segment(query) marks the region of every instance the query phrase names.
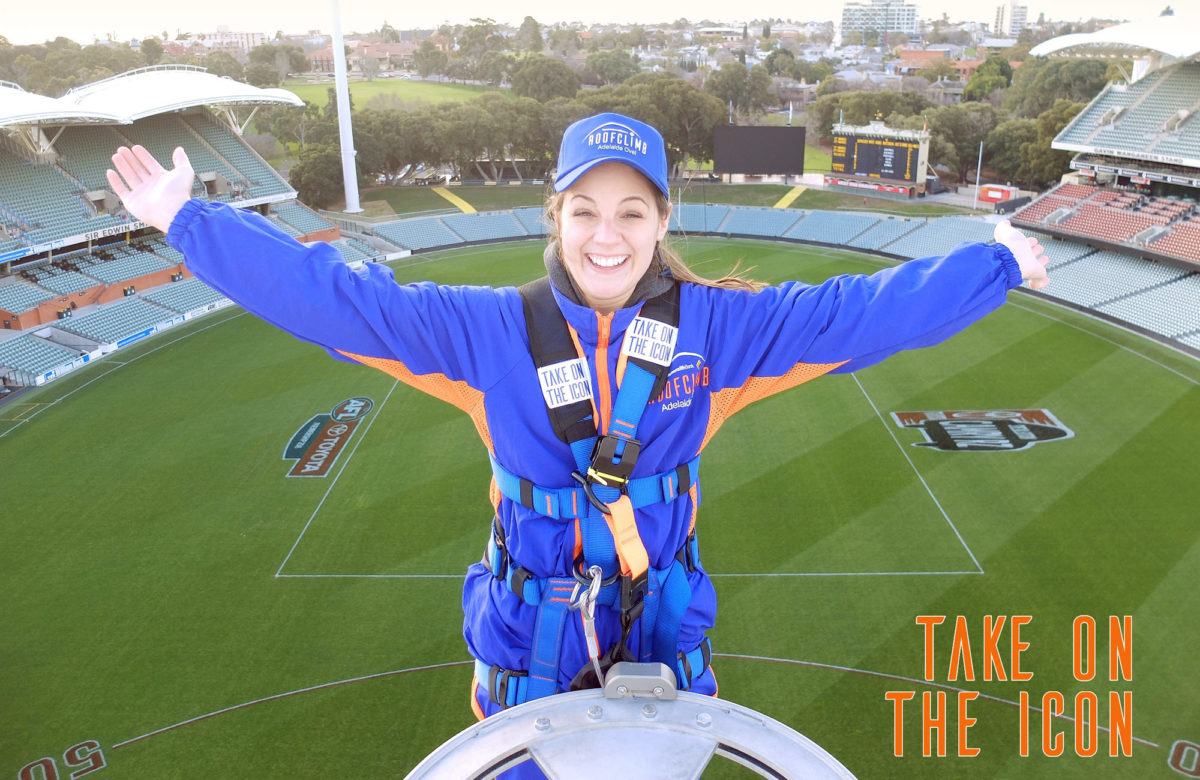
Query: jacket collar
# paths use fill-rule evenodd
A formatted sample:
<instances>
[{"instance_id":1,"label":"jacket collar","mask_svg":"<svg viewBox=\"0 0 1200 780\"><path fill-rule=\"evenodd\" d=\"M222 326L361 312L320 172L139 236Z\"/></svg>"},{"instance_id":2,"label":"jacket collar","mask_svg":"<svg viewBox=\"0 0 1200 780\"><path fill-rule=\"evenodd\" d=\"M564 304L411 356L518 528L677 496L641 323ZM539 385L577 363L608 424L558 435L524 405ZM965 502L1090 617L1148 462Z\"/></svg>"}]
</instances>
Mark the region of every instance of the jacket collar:
<instances>
[{"instance_id":1,"label":"jacket collar","mask_svg":"<svg viewBox=\"0 0 1200 780\"><path fill-rule=\"evenodd\" d=\"M597 345L599 326L598 312L586 305L565 268L557 250L557 242L550 241L544 253L544 261L556 301L567 322L576 330L582 342L594 347ZM645 301L666 292L674 282L669 269L657 252L646 272L637 284L626 306L613 312L609 330L609 344L615 343L621 336L628 325L637 315Z\"/></svg>"}]
</instances>

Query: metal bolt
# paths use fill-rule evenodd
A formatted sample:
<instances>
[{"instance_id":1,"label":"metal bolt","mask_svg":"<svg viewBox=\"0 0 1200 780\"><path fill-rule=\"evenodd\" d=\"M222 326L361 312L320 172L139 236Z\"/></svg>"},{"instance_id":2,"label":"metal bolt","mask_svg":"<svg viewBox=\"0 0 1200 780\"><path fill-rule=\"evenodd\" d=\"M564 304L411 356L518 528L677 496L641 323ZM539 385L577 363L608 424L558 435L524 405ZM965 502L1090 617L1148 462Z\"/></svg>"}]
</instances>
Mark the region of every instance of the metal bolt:
<instances>
[{"instance_id":1,"label":"metal bolt","mask_svg":"<svg viewBox=\"0 0 1200 780\"><path fill-rule=\"evenodd\" d=\"M712 720L711 714L705 713L701 713L697 715L696 721L698 726L702 728L706 728L710 727Z\"/></svg>"},{"instance_id":2,"label":"metal bolt","mask_svg":"<svg viewBox=\"0 0 1200 780\"><path fill-rule=\"evenodd\" d=\"M656 716L657 712L656 707L652 704L645 704L641 710L643 716L648 719L652 719Z\"/></svg>"},{"instance_id":3,"label":"metal bolt","mask_svg":"<svg viewBox=\"0 0 1200 780\"><path fill-rule=\"evenodd\" d=\"M625 685L618 685L616 690L619 696L623 697L629 695L629 688Z\"/></svg>"},{"instance_id":4,"label":"metal bolt","mask_svg":"<svg viewBox=\"0 0 1200 780\"><path fill-rule=\"evenodd\" d=\"M664 688L661 686L656 686L651 690L655 697L661 698L664 693Z\"/></svg>"},{"instance_id":5,"label":"metal bolt","mask_svg":"<svg viewBox=\"0 0 1200 780\"><path fill-rule=\"evenodd\" d=\"M588 708L587 713L588 717L593 720L599 720L603 715L603 708L599 705L593 705Z\"/></svg>"},{"instance_id":6,"label":"metal bolt","mask_svg":"<svg viewBox=\"0 0 1200 780\"><path fill-rule=\"evenodd\" d=\"M550 726L550 722L549 718L545 717L538 717L535 721L535 729L540 731L544 731L549 730Z\"/></svg>"}]
</instances>

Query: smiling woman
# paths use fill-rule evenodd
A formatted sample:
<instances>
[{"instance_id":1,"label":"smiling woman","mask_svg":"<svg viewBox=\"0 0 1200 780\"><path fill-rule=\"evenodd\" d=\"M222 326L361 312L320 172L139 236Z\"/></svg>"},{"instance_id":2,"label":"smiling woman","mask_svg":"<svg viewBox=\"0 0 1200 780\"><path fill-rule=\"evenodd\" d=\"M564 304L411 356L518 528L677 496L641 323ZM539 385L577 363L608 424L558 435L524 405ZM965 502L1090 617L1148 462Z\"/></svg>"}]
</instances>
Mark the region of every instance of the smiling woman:
<instances>
[{"instance_id":1,"label":"smiling woman","mask_svg":"<svg viewBox=\"0 0 1200 780\"><path fill-rule=\"evenodd\" d=\"M463 590L464 639L476 662L470 704L481 719L527 700L599 685L613 663L629 660L663 663L675 672L678 688L716 695L709 631L715 623L716 593L698 555L699 455L726 419L750 403L829 373L856 371L901 350L937 344L1000 306L1022 279L1045 282L1045 259L1038 245L1005 225L994 244L965 244L943 257L922 258L870 275L841 275L816 286L791 281L762 289L742 279L701 280L662 245L670 219L663 138L653 127L626 116L604 114L580 120L565 131L549 211L555 232L544 257L548 275L519 289L396 283L389 268L373 264L351 271L329 244L301 245L258 214L187 198L194 176L183 149L175 150L175 169L168 173L144 148L119 149L108 179L133 216L163 229L195 275L259 317L345 361L369 366L448 402L470 415L492 462L494 516L486 526L486 557L469 568ZM686 382L690 403L654 404L674 376L703 364L703 382ZM513 777L540 777L538 769L522 766Z\"/></svg>"}]
</instances>

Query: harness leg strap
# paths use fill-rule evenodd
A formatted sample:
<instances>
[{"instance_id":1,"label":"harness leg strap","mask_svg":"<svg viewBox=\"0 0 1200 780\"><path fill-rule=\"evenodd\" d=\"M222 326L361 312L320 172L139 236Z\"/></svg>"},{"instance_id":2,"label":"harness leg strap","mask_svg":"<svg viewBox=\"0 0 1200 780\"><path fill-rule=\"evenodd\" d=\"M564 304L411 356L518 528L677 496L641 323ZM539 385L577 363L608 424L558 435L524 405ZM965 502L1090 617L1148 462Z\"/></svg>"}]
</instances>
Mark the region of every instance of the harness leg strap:
<instances>
[{"instance_id":1,"label":"harness leg strap","mask_svg":"<svg viewBox=\"0 0 1200 780\"><path fill-rule=\"evenodd\" d=\"M530 656L529 674L527 686L527 699L534 699L552 695L558 692L559 659L571 596L575 586L574 577L559 578L555 577L546 579L546 589L538 608Z\"/></svg>"}]
</instances>

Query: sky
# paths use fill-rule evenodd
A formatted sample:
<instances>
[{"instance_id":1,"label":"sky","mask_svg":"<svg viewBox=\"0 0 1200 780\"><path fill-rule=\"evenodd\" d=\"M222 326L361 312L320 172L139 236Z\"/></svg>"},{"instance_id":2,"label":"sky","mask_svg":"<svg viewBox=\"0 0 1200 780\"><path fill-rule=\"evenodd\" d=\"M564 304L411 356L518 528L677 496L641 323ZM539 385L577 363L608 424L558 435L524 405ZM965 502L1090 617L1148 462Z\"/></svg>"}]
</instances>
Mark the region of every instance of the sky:
<instances>
[{"instance_id":1,"label":"sky","mask_svg":"<svg viewBox=\"0 0 1200 780\"><path fill-rule=\"evenodd\" d=\"M45 6L30 1L10 0L0 18L0 33L14 43L36 43L62 35L85 45L112 32L119 41L159 34L165 30L173 37L178 29L193 32L213 31L221 24L236 32L301 33L311 29L331 30L331 0L297 0L285 3L271 1L247 3L243 0L204 0L179 6L160 0L64 0ZM447 6L435 3L387 2L380 0L340 0L344 32L369 32L387 21L396 28L432 28L444 23L466 23L473 17L489 17L503 23L518 24L526 14L541 22L644 23L670 22L683 16L694 22L704 18L736 24L754 18L790 18L800 21L840 20L842 2L803 4L790 0L757 0L736 6L745 15L731 18L729 0L660 0L649 7L641 0L606 0L592 3L534 0L500 6L493 0L460 0ZM1166 4L1200 22L1200 0L1152 0L1148 3L1112 0L1026 0L1031 22L1042 12L1054 20L1076 20L1099 16L1110 18L1132 18L1137 10L1155 16ZM946 12L952 20L990 21L1000 0L908 0L917 4L921 18L937 18Z\"/></svg>"}]
</instances>

